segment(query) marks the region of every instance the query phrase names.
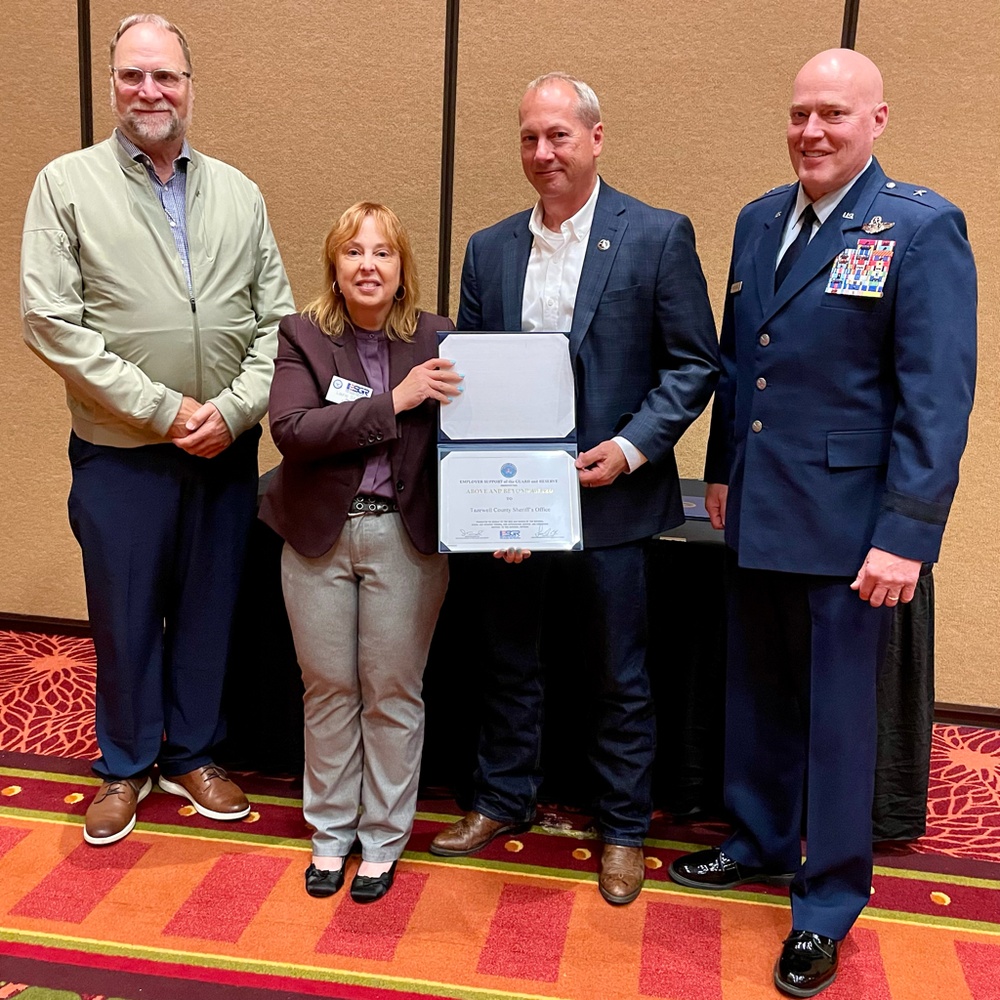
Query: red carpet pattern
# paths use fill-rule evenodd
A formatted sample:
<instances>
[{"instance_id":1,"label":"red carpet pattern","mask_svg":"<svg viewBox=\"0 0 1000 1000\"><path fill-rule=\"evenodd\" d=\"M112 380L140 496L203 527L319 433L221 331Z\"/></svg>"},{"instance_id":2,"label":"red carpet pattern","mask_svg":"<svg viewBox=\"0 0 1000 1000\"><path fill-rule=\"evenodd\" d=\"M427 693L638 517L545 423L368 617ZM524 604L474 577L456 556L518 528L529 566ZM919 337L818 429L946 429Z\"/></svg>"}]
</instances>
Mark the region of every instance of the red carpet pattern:
<instances>
[{"instance_id":1,"label":"red carpet pattern","mask_svg":"<svg viewBox=\"0 0 1000 1000\"><path fill-rule=\"evenodd\" d=\"M345 892L325 902L307 898L301 883L309 845L299 802L258 778L247 783L254 811L246 821L217 825L157 790L141 804L138 828L126 840L98 850L80 840L83 811L96 782L85 764L3 753L0 760L0 976L10 976L6 989L30 981L77 990L138 1000L232 1000L301 1000L310 995L352 1000L427 1000L432 997L585 1000L773 1000L769 969L789 924L786 892L770 888L711 896L674 886L665 874L670 861L690 846L672 838L647 841L647 887L631 907L609 908L596 891L596 843L591 837L536 828L516 838L500 838L475 858L435 859L426 853L429 840L451 816L422 810L391 894L375 906L357 906ZM979 875L955 875L918 867L943 859L912 854L904 859L878 859L872 904L844 944L842 973L825 997L842 1000L999 1000L1000 948L997 866L977 863Z\"/></svg>"},{"instance_id":2,"label":"red carpet pattern","mask_svg":"<svg viewBox=\"0 0 1000 1000\"><path fill-rule=\"evenodd\" d=\"M93 730L94 685L96 663L93 645L89 639L0 631L0 749L68 758L93 759L98 755ZM1000 731L986 729L935 725L928 802L928 828L926 836L910 846L916 851L949 857L992 862L1000 861Z\"/></svg>"},{"instance_id":3,"label":"red carpet pattern","mask_svg":"<svg viewBox=\"0 0 1000 1000\"><path fill-rule=\"evenodd\" d=\"M91 639L5 631L0 631L0 749L72 758L93 759L98 755L94 735L94 692L96 660Z\"/></svg>"},{"instance_id":4,"label":"red carpet pattern","mask_svg":"<svg viewBox=\"0 0 1000 1000\"><path fill-rule=\"evenodd\" d=\"M993 861L1000 861L1000 731L936 725L933 733L931 779L929 790L927 834L913 845L917 850L954 857Z\"/></svg>"}]
</instances>

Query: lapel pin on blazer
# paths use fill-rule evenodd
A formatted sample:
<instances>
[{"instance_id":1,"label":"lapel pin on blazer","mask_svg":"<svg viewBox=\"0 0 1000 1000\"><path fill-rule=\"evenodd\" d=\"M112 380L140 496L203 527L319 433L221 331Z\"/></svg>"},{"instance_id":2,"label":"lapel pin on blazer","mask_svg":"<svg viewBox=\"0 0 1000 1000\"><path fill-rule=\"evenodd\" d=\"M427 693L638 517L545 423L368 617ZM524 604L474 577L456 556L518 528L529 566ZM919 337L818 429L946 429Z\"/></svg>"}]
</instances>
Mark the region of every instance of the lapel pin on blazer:
<instances>
[{"instance_id":1,"label":"lapel pin on blazer","mask_svg":"<svg viewBox=\"0 0 1000 1000\"><path fill-rule=\"evenodd\" d=\"M604 238L599 241L597 245L598 250L605 251L609 249L611 245L610 240Z\"/></svg>"},{"instance_id":2,"label":"lapel pin on blazer","mask_svg":"<svg viewBox=\"0 0 1000 1000\"><path fill-rule=\"evenodd\" d=\"M892 228L896 224L893 222L884 222L881 216L877 215L862 226L864 232L870 234L877 234Z\"/></svg>"}]
</instances>

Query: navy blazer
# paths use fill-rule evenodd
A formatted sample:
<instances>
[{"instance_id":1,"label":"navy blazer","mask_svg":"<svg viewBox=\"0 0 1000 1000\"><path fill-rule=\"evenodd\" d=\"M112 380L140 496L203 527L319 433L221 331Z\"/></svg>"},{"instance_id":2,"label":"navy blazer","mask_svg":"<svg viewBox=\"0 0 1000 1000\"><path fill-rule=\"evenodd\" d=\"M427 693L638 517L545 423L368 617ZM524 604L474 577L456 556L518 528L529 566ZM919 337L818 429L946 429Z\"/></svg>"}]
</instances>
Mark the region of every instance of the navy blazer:
<instances>
[{"instance_id":1,"label":"navy blazer","mask_svg":"<svg viewBox=\"0 0 1000 1000\"><path fill-rule=\"evenodd\" d=\"M633 473L620 475L612 485L582 491L584 542L587 547L609 546L644 538L682 523L684 518L673 448L680 436L708 403L718 374L718 349L714 320L690 222L685 216L649 206L617 191L602 181L574 308L570 347L576 382L578 444L581 452L620 433L650 460ZM520 331L523 288L533 237L528 227L529 209L473 235L464 256L458 330Z\"/></svg>"},{"instance_id":2,"label":"navy blazer","mask_svg":"<svg viewBox=\"0 0 1000 1000\"><path fill-rule=\"evenodd\" d=\"M302 555L315 558L330 550L343 528L351 501L360 488L369 448L387 443L395 493L403 523L416 549L428 555L437 551L437 402L427 400L410 410L394 414L391 391L334 405L324 398L335 374L362 384L368 383L353 334L348 331L338 338L328 337L310 318L297 314L285 317L279 326L279 343L270 395L269 425L272 437L283 458L261 504L260 517ZM414 366L438 355L437 332L454 329L450 319L422 312L412 341L389 340L389 387L396 387Z\"/></svg>"},{"instance_id":3,"label":"navy blazer","mask_svg":"<svg viewBox=\"0 0 1000 1000\"><path fill-rule=\"evenodd\" d=\"M723 367L714 405L705 476L709 482L729 483L725 538L744 567L826 575L854 576L871 546L925 562L935 561L956 486L974 392L976 345L976 272L961 210L932 191L886 177L876 160L851 188L799 258L777 293L773 292L775 263L788 213L794 210L797 184L776 189L746 206L737 221L721 339ZM896 242L882 298L835 295L825 291L836 256L863 238ZM871 236L861 228L876 216L893 226Z\"/></svg>"}]
</instances>

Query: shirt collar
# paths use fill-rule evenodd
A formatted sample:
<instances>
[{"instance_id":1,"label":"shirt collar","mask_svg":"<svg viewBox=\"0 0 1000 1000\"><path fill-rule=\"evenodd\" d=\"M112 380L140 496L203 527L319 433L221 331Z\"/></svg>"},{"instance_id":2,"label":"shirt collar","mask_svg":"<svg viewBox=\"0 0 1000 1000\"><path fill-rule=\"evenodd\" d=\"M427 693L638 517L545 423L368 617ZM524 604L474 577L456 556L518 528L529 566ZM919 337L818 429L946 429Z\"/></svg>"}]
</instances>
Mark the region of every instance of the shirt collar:
<instances>
[{"instance_id":1,"label":"shirt collar","mask_svg":"<svg viewBox=\"0 0 1000 1000\"><path fill-rule=\"evenodd\" d=\"M115 128L114 133L121 146L131 158L151 167L152 162L149 156L135 145L119 128ZM189 161L191 157L191 149L185 137L180 152L174 161L175 171L179 163Z\"/></svg>"},{"instance_id":2,"label":"shirt collar","mask_svg":"<svg viewBox=\"0 0 1000 1000\"><path fill-rule=\"evenodd\" d=\"M873 162L870 156L863 168L842 187L825 195L811 203L819 223L821 226L833 212L848 191ZM799 182L796 203L791 223L795 224L805 207L810 204L810 201Z\"/></svg>"},{"instance_id":3,"label":"shirt collar","mask_svg":"<svg viewBox=\"0 0 1000 1000\"><path fill-rule=\"evenodd\" d=\"M561 235L564 242L568 241L585 242L589 236L594 217L601 183L599 176L595 183L594 188L588 199L580 209L570 218L565 221L556 235ZM538 239L547 242L546 234L552 234L553 230L548 230L543 223L543 209L540 199L533 209L528 225L531 232Z\"/></svg>"}]
</instances>

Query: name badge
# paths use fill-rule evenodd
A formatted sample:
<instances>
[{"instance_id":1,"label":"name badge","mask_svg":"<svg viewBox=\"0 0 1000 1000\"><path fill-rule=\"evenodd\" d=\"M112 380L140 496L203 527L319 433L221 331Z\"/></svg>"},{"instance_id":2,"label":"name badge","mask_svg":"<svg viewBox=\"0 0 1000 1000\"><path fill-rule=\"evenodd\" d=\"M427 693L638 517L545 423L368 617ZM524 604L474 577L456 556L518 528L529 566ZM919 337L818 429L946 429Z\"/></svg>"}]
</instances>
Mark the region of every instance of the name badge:
<instances>
[{"instance_id":1,"label":"name badge","mask_svg":"<svg viewBox=\"0 0 1000 1000\"><path fill-rule=\"evenodd\" d=\"M326 393L326 400L335 403L348 402L357 399L373 396L373 390L369 387L349 380L339 376L334 376Z\"/></svg>"},{"instance_id":2,"label":"name badge","mask_svg":"<svg viewBox=\"0 0 1000 1000\"><path fill-rule=\"evenodd\" d=\"M889 272L895 244L892 240L859 239L857 248L845 248L834 261L825 293L862 297L882 297L885 282Z\"/></svg>"}]
</instances>

